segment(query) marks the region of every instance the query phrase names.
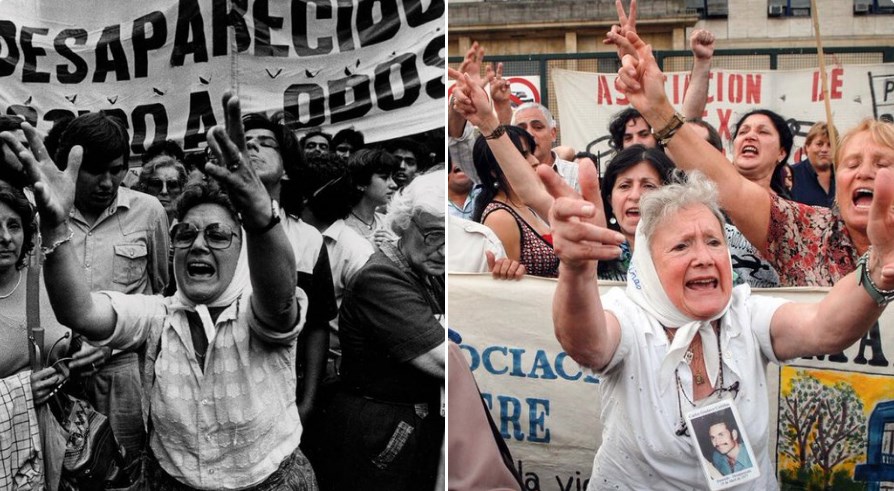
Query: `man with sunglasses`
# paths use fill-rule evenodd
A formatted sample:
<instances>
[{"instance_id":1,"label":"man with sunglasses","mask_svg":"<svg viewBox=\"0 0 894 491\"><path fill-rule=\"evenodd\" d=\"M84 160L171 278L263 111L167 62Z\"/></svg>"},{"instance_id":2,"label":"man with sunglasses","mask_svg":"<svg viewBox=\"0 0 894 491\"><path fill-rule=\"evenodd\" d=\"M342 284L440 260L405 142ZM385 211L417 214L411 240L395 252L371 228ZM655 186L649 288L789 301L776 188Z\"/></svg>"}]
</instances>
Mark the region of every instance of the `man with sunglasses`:
<instances>
[{"instance_id":1,"label":"man with sunglasses","mask_svg":"<svg viewBox=\"0 0 894 491\"><path fill-rule=\"evenodd\" d=\"M168 223L166 212L155 197L120 186L127 171L130 154L128 133L121 121L101 113L88 113L74 119L62 134L55 162L62 169L67 168L69 155L75 145L83 148L83 163L77 176L74 207L69 220L75 253L91 291L108 290L132 294L158 294L163 292L169 278L167 255L169 248ZM88 398L95 408L108 417L116 438L125 447L128 459L138 459L144 446L145 432L141 409L142 394L136 353L111 351L106 348L98 349L88 344L72 342L74 346L81 345L70 365L71 370L81 369L87 377L83 381Z\"/></svg>"},{"instance_id":2,"label":"man with sunglasses","mask_svg":"<svg viewBox=\"0 0 894 491\"><path fill-rule=\"evenodd\" d=\"M291 131L284 126L274 123L262 114L254 113L243 116L247 149L250 162L273 200L275 212L280 218L295 255L297 267L297 285L308 294L309 306L306 325L298 339L296 362L298 411L302 421L307 421L313 409L316 400L318 387L324 373L329 341L329 322L338 316L328 254L321 235L315 228L299 220L300 210L292 209L288 212L280 206L278 201L282 198L296 204L303 201L302 191L296 186L283 187L289 180L285 178L287 169L292 183L301 183L300 169L305 165L300 146Z\"/></svg>"}]
</instances>

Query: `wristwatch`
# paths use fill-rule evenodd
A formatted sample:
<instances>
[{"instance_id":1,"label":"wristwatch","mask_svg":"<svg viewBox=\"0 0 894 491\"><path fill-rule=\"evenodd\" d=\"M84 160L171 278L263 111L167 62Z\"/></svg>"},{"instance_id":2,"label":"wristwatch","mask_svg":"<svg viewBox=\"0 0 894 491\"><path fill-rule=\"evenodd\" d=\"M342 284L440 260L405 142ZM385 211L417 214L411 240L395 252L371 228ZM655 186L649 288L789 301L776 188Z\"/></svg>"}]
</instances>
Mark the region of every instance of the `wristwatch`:
<instances>
[{"instance_id":1,"label":"wristwatch","mask_svg":"<svg viewBox=\"0 0 894 491\"><path fill-rule=\"evenodd\" d=\"M670 140L683 125L685 123L685 119L679 112L675 112L671 120L663 128L656 132L653 129L653 134L655 138L662 147L666 146Z\"/></svg>"},{"instance_id":2,"label":"wristwatch","mask_svg":"<svg viewBox=\"0 0 894 491\"><path fill-rule=\"evenodd\" d=\"M871 249L858 259L856 271L858 282L866 291L869 295L880 307L884 307L894 299L894 289L890 290L881 290L875 285L870 276L869 272L868 263Z\"/></svg>"},{"instance_id":3,"label":"wristwatch","mask_svg":"<svg viewBox=\"0 0 894 491\"><path fill-rule=\"evenodd\" d=\"M244 227L247 233L258 236L258 235L262 235L270 230L278 224L281 220L278 203L275 199L271 199L271 219L264 227L258 228L254 228Z\"/></svg>"}]
</instances>

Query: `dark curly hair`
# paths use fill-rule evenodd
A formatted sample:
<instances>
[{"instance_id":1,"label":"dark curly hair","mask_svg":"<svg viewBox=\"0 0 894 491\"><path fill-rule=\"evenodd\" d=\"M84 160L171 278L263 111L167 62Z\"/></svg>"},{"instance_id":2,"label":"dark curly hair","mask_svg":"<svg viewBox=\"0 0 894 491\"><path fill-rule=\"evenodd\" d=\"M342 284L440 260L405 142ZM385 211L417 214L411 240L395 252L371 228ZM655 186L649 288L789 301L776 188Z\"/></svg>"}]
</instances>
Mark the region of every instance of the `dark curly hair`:
<instances>
[{"instance_id":1,"label":"dark curly hair","mask_svg":"<svg viewBox=\"0 0 894 491\"><path fill-rule=\"evenodd\" d=\"M177 202L176 209L176 215L179 220L182 220L189 210L201 204L216 204L226 209L232 216L236 223L241 224L241 220L238 212L227 194L214 179L204 177L201 173L193 171Z\"/></svg>"},{"instance_id":2,"label":"dark curly hair","mask_svg":"<svg viewBox=\"0 0 894 491\"><path fill-rule=\"evenodd\" d=\"M611 136L610 145L614 150L619 151L624 148L623 143L625 130L629 121L639 118L641 118L645 121L640 112L632 107L629 107L613 115L608 127Z\"/></svg>"},{"instance_id":3,"label":"dark curly hair","mask_svg":"<svg viewBox=\"0 0 894 491\"><path fill-rule=\"evenodd\" d=\"M16 269L22 269L27 262L27 258L35 246L34 240L37 235L37 224L35 218L36 214L34 209L22 190L4 181L0 180L0 201L8 206L14 212L19 215L23 228L24 238L16 265Z\"/></svg>"}]
</instances>

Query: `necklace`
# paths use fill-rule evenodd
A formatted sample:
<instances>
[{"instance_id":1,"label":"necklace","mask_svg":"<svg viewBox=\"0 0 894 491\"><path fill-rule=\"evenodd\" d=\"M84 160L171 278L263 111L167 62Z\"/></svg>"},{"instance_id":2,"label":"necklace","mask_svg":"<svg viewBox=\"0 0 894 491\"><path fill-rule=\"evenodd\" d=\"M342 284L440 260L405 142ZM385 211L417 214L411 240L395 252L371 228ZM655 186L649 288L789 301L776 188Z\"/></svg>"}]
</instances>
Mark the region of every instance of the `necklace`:
<instances>
[{"instance_id":1,"label":"necklace","mask_svg":"<svg viewBox=\"0 0 894 491\"><path fill-rule=\"evenodd\" d=\"M4 299L7 298L13 294L16 290L20 284L22 276L20 269L18 272L18 278L16 283L14 287L7 293L3 295L0 295L0 299Z\"/></svg>"},{"instance_id":2,"label":"necklace","mask_svg":"<svg viewBox=\"0 0 894 491\"><path fill-rule=\"evenodd\" d=\"M374 217L373 220L369 223L368 223L361 218L355 213L351 210L351 215L353 216L370 230L373 230L373 226L375 221Z\"/></svg>"},{"instance_id":3,"label":"necklace","mask_svg":"<svg viewBox=\"0 0 894 491\"><path fill-rule=\"evenodd\" d=\"M697 354L701 358L703 357L702 350L697 348L701 348L701 337L699 336L699 343L691 343L683 357L684 362L689 366L693 373L693 380L697 386L705 383L706 379L704 375L700 371L696 371L695 367L692 362L696 358ZM676 334L665 327L666 334L672 344L675 335Z\"/></svg>"}]
</instances>

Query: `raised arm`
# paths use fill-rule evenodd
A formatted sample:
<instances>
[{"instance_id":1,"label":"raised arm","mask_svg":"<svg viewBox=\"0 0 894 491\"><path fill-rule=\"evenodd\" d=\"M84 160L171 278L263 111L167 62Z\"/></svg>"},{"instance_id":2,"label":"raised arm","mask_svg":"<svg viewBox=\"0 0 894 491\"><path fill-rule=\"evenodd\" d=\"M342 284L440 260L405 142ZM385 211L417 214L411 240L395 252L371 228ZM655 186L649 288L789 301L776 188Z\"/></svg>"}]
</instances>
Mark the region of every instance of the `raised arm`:
<instances>
[{"instance_id":1,"label":"raised arm","mask_svg":"<svg viewBox=\"0 0 894 491\"><path fill-rule=\"evenodd\" d=\"M269 328L285 332L293 328L298 317L299 309L295 296L296 268L295 256L281 223L268 228L274 219L272 201L249 159L247 153L239 99L228 92L222 97L227 127L216 126L208 131L207 140L219 163L207 163L204 170L223 186L242 217L242 224L246 233L247 251L250 279L253 291L252 303L256 315Z\"/></svg>"},{"instance_id":2,"label":"raised arm","mask_svg":"<svg viewBox=\"0 0 894 491\"><path fill-rule=\"evenodd\" d=\"M699 170L709 177L718 187L722 206L749 241L760 250L766 250L768 230L770 218L771 196L767 190L743 177L721 153L700 137L690 124L684 124L669 141L666 146L673 156L677 166L685 171ZM658 67L650 46L646 44L635 34L629 33L625 39L608 32L618 44L629 46L628 50L637 54L624 56L616 83L617 89L625 94L636 109L640 111L652 128L659 132L673 121L675 111L666 96L664 89L665 76Z\"/></svg>"},{"instance_id":3,"label":"raised arm","mask_svg":"<svg viewBox=\"0 0 894 491\"><path fill-rule=\"evenodd\" d=\"M92 340L107 339L113 332L117 317L107 296L99 294L92 294L76 258L71 240L72 232L68 222L69 213L73 206L77 178L83 155L82 147L76 146L70 151L67 170L60 172L50 157L39 135L29 123L23 123L22 128L30 144L30 150L26 149L12 134L4 132L0 136L6 144L13 148L23 165L29 183L33 185L40 221L42 248L45 252L44 272L45 284L55 315L60 323Z\"/></svg>"},{"instance_id":4,"label":"raised arm","mask_svg":"<svg viewBox=\"0 0 894 491\"><path fill-rule=\"evenodd\" d=\"M785 304L778 309L771 322L771 337L775 354L781 359L826 354L839 352L852 344L865 334L885 309L875 302L858 282L859 276L854 272L839 280L828 294L818 303L811 304L793 303ZM894 210L894 172L888 168L878 169L875 180L875 190L869 216L867 231L872 246L867 266L870 279L881 290L894 290Z\"/></svg>"},{"instance_id":5,"label":"raised arm","mask_svg":"<svg viewBox=\"0 0 894 491\"><path fill-rule=\"evenodd\" d=\"M531 165L517 149L508 136L504 134L498 138L486 140L514 192L541 217L547 217L553 200L538 178ZM491 107L490 101L485 91L471 80L468 76L451 69L448 75L456 80L454 92L454 109L478 127L482 134L487 136L492 134L501 125Z\"/></svg>"},{"instance_id":6,"label":"raised arm","mask_svg":"<svg viewBox=\"0 0 894 491\"><path fill-rule=\"evenodd\" d=\"M556 201L550 213L550 219L555 251L560 260L559 278L553 301L553 320L556 337L569 356L582 365L599 371L608 364L617 349L620 338L620 326L616 317L612 314L603 310L599 294L597 276L597 261L617 258L620 253L620 245L624 240L623 235L607 228L599 188L597 170L589 165L581 167L579 176L583 199L579 198L555 172L545 166L541 166L537 171Z\"/></svg>"},{"instance_id":7,"label":"raised arm","mask_svg":"<svg viewBox=\"0 0 894 491\"><path fill-rule=\"evenodd\" d=\"M464 59L459 68L458 73L468 74L471 80L483 88L492 81L496 74L491 67L487 67L485 76L482 80L480 73L485 54L485 50L476 40L471 46L467 52ZM460 114L454 111L453 104L453 98L448 100L448 136L455 138L460 138L463 134L466 123L466 119Z\"/></svg>"},{"instance_id":8,"label":"raised arm","mask_svg":"<svg viewBox=\"0 0 894 491\"><path fill-rule=\"evenodd\" d=\"M684 96L683 105L683 116L688 119L702 119L706 104L710 79L710 73L714 49L715 36L709 31L701 29L695 29L690 36L690 46L694 59L688 87Z\"/></svg>"}]
</instances>

